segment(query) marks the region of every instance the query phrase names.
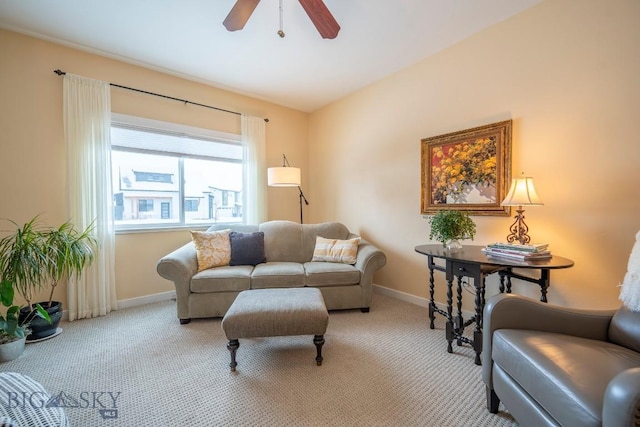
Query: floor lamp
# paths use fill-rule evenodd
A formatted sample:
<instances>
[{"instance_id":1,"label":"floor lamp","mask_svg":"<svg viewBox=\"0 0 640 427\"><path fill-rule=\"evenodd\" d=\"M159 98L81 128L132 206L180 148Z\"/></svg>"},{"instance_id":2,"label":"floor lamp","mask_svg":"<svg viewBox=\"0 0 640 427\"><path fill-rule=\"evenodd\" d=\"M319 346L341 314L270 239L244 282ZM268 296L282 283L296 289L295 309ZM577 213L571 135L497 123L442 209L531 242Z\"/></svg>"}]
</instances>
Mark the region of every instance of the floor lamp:
<instances>
[{"instance_id":1,"label":"floor lamp","mask_svg":"<svg viewBox=\"0 0 640 427\"><path fill-rule=\"evenodd\" d=\"M291 167L285 155L283 153L283 163L282 167L274 167L268 168L268 186L279 187L297 187L299 191L300 217L300 223L303 224L303 209L302 202L309 206L309 203L302 191L300 186L301 180L301 172L299 168Z\"/></svg>"}]
</instances>

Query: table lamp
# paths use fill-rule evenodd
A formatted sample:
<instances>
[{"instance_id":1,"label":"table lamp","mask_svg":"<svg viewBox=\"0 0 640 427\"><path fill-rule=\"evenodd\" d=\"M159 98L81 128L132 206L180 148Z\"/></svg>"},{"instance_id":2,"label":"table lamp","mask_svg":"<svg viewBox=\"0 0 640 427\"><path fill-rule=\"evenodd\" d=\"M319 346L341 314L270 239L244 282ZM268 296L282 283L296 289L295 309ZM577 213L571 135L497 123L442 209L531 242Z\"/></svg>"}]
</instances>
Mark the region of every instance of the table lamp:
<instances>
[{"instance_id":1,"label":"table lamp","mask_svg":"<svg viewBox=\"0 0 640 427\"><path fill-rule=\"evenodd\" d=\"M528 234L529 229L524 220L524 211L523 206L539 206L543 205L535 190L532 177L525 177L523 172L523 177L512 179L511 185L506 198L502 201L501 206L517 206L516 210L515 221L510 227L510 233L507 237L507 242L512 243L517 242L522 245L529 244L531 240Z\"/></svg>"}]
</instances>

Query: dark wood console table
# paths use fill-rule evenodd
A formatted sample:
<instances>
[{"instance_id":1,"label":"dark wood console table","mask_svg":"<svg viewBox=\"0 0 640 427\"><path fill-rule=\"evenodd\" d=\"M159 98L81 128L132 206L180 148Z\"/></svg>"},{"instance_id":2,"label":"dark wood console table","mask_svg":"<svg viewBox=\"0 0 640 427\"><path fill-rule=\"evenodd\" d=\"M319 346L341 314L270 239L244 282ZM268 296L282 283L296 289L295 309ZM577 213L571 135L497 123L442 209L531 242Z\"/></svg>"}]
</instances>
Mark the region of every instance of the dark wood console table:
<instances>
[{"instance_id":1,"label":"dark wood console table","mask_svg":"<svg viewBox=\"0 0 640 427\"><path fill-rule=\"evenodd\" d=\"M461 250L453 251L448 250L440 244L415 246L415 251L428 257L429 279L429 293L430 297L429 310L430 328L434 329L435 312L446 317L446 324L447 352L453 353L452 343L455 338L459 346L463 342L471 345L476 353L475 362L477 366L481 364L480 355L482 351L482 319L485 302L485 284L486 276L497 272L500 277L499 291L511 293L511 279L514 278L538 284L540 288L542 302L547 302L547 291L550 284L550 270L573 267L574 262L569 259L557 256L544 260L522 261L504 258L488 257L482 251L483 246L464 245ZM462 277L472 278L475 288L475 315L465 321L462 315ZM445 273L447 284L447 310L445 311L437 307L434 300L434 272L437 270ZM516 269L526 269L539 270L539 279L518 274L512 271ZM456 293L457 297L457 312L455 318L453 314L453 287L454 277L457 277ZM463 335L464 329L475 322L475 329L472 340ZM435 263L433 259L444 259L444 266Z\"/></svg>"}]
</instances>

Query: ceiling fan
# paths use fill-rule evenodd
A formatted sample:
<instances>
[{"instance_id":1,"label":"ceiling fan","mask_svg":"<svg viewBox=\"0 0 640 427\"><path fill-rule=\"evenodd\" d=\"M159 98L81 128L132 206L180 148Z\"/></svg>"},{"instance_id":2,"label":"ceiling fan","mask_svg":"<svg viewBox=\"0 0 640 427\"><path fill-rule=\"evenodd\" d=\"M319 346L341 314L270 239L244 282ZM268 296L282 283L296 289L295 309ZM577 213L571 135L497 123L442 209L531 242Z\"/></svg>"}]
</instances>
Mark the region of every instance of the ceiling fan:
<instances>
[{"instance_id":1,"label":"ceiling fan","mask_svg":"<svg viewBox=\"0 0 640 427\"><path fill-rule=\"evenodd\" d=\"M340 27L322 0L298 0L318 31L323 38L334 39L338 34ZM223 24L228 31L234 31L241 30L244 26L260 1L261 0L237 0L235 4L225 19ZM278 33L281 37L285 37L281 27Z\"/></svg>"}]
</instances>

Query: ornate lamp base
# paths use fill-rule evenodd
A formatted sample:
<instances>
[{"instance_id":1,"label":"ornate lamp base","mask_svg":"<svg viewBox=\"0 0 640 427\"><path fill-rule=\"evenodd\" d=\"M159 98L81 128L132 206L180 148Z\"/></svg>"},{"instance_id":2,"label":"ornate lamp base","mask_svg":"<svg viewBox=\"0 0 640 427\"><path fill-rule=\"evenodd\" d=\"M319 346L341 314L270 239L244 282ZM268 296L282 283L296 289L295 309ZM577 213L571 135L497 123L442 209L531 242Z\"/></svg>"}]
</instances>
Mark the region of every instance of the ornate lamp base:
<instances>
[{"instance_id":1,"label":"ornate lamp base","mask_svg":"<svg viewBox=\"0 0 640 427\"><path fill-rule=\"evenodd\" d=\"M528 233L529 230L527 226L524 221L524 210L521 206L515 211L517 212L514 223L510 227L510 233L507 237L507 243L518 243L524 245L530 243L531 239Z\"/></svg>"}]
</instances>

